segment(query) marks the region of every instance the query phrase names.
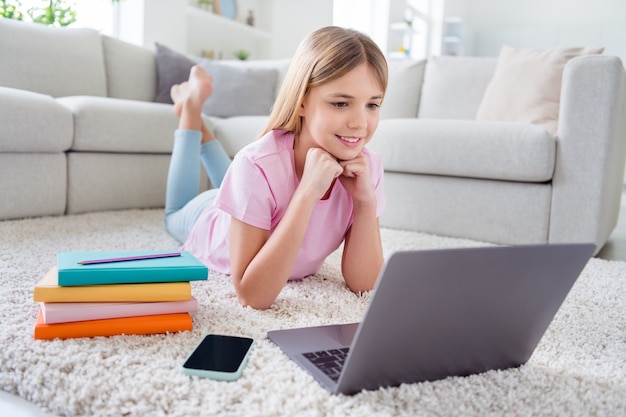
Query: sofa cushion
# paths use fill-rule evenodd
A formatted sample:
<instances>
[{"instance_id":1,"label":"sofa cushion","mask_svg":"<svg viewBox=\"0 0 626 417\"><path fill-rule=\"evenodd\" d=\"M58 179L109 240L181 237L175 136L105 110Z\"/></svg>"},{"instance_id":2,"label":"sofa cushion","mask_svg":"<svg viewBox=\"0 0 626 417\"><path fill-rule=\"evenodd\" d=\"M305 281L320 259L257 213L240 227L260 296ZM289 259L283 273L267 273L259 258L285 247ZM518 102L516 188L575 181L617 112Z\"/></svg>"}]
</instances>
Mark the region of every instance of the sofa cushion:
<instances>
[{"instance_id":1,"label":"sofa cushion","mask_svg":"<svg viewBox=\"0 0 626 417\"><path fill-rule=\"evenodd\" d=\"M380 111L380 118L416 118L418 111L421 91L426 63L426 59L417 61L409 60L390 60L388 65L389 67L389 77L387 90Z\"/></svg>"},{"instance_id":2,"label":"sofa cushion","mask_svg":"<svg viewBox=\"0 0 626 417\"><path fill-rule=\"evenodd\" d=\"M73 115L68 109L57 102L50 96L18 89L0 87L0 138L0 152L30 152L49 153L66 151L72 145L73 129Z\"/></svg>"},{"instance_id":3,"label":"sofa cushion","mask_svg":"<svg viewBox=\"0 0 626 417\"><path fill-rule=\"evenodd\" d=\"M15 21L8 19L0 19L0 57L10 57L10 59L0 58L0 86L10 87L32 91L57 97L75 95L107 96L107 92L102 43L99 33L92 29L55 28L40 24Z\"/></svg>"},{"instance_id":4,"label":"sofa cushion","mask_svg":"<svg viewBox=\"0 0 626 417\"><path fill-rule=\"evenodd\" d=\"M393 172L385 172L385 190L388 202L387 207L380 219L381 226L407 230L415 230L426 233L504 244L548 244L551 203L553 186L549 183L526 183L511 181L501 181L433 175L417 175Z\"/></svg>"},{"instance_id":5,"label":"sofa cushion","mask_svg":"<svg viewBox=\"0 0 626 417\"><path fill-rule=\"evenodd\" d=\"M483 122L459 120L394 119L396 120L381 120L374 138L368 146L382 156L384 165L386 171L515 181L534 182L546 182L552 179L555 166L556 140L542 128L531 124L510 122Z\"/></svg>"},{"instance_id":6,"label":"sofa cushion","mask_svg":"<svg viewBox=\"0 0 626 417\"><path fill-rule=\"evenodd\" d=\"M156 58L157 80L157 88L155 101L161 103L173 104L170 94L171 87L176 84L182 83L188 79L191 68L196 64L198 60L175 51L159 43L156 43Z\"/></svg>"},{"instance_id":7,"label":"sofa cushion","mask_svg":"<svg viewBox=\"0 0 626 417\"><path fill-rule=\"evenodd\" d=\"M222 60L216 61L180 53L161 44L157 44L156 55L158 85L155 100L162 103L172 103L170 96L171 86L187 80L192 65L199 64L214 77L214 92L205 105L204 113L216 117L229 117L247 115L268 115L276 97L290 63L288 59L242 61L238 60Z\"/></svg>"},{"instance_id":8,"label":"sofa cushion","mask_svg":"<svg viewBox=\"0 0 626 417\"><path fill-rule=\"evenodd\" d=\"M485 90L492 77L496 62L496 58L475 57L434 56L429 58L426 67L422 89L418 116L421 118L440 119L469 119L474 120Z\"/></svg>"},{"instance_id":9,"label":"sofa cushion","mask_svg":"<svg viewBox=\"0 0 626 417\"><path fill-rule=\"evenodd\" d=\"M269 118L268 116L235 116L237 117L224 118L208 117L208 125L222 145L231 158L242 148L260 137L262 132L266 125Z\"/></svg>"},{"instance_id":10,"label":"sofa cushion","mask_svg":"<svg viewBox=\"0 0 626 417\"><path fill-rule=\"evenodd\" d=\"M205 71L213 77L213 92L203 105L203 113L213 116L222 117L228 117L250 115L269 115L273 104L278 73L276 69L255 67L250 65L225 65L218 61L203 59L199 64Z\"/></svg>"},{"instance_id":11,"label":"sofa cushion","mask_svg":"<svg viewBox=\"0 0 626 417\"><path fill-rule=\"evenodd\" d=\"M477 120L504 121L516 121L533 123L543 127L552 134L556 136L562 76L565 64L572 58L580 55L601 54L604 48L554 48L544 49L516 48L504 44L501 51L493 77L486 89L484 96L477 112Z\"/></svg>"},{"instance_id":12,"label":"sofa cushion","mask_svg":"<svg viewBox=\"0 0 626 417\"><path fill-rule=\"evenodd\" d=\"M10 152L12 153L0 153L0 176L3 180L0 184L0 219L6 219L30 217L48 215L63 215L66 209L67 175L67 163L66 154L61 152L55 153L38 153L34 152L20 153Z\"/></svg>"},{"instance_id":13,"label":"sofa cushion","mask_svg":"<svg viewBox=\"0 0 626 417\"><path fill-rule=\"evenodd\" d=\"M275 86L275 90L273 93L273 99L276 98L280 89L285 76L289 68L291 60L289 59L256 59L252 60L219 60L218 62L221 64L238 68L249 69L253 70L258 69L269 69L277 71L277 76Z\"/></svg>"},{"instance_id":14,"label":"sofa cushion","mask_svg":"<svg viewBox=\"0 0 626 417\"><path fill-rule=\"evenodd\" d=\"M170 155L142 153L68 152L67 157L68 176L67 181L67 214L106 210L137 208L164 207L165 195Z\"/></svg>"},{"instance_id":15,"label":"sofa cushion","mask_svg":"<svg viewBox=\"0 0 626 417\"><path fill-rule=\"evenodd\" d=\"M174 114L170 105L152 102L94 97L77 96L56 99L61 104L74 113L74 140L71 149L75 151L110 152L139 153L171 153L174 130L178 127L178 119Z\"/></svg>"},{"instance_id":16,"label":"sofa cushion","mask_svg":"<svg viewBox=\"0 0 626 417\"><path fill-rule=\"evenodd\" d=\"M144 101L154 101L156 93L156 65L154 52L146 48L130 44L117 39L102 35L102 40L106 73L108 96L114 98L128 99Z\"/></svg>"}]
</instances>

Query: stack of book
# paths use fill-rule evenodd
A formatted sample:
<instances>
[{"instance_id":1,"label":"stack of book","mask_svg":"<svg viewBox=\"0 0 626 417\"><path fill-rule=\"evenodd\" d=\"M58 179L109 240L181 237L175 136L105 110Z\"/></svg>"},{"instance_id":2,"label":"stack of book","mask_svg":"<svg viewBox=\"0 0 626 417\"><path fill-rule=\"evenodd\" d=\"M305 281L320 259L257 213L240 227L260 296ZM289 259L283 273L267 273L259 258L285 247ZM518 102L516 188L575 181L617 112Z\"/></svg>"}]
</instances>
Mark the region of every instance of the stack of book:
<instances>
[{"instance_id":1,"label":"stack of book","mask_svg":"<svg viewBox=\"0 0 626 417\"><path fill-rule=\"evenodd\" d=\"M57 263L34 287L34 300L41 304L34 330L34 339L70 338L138 334L151 334L192 330L191 313L197 309L197 300L191 295L191 281L208 279L208 268L190 253L185 251L173 253L149 252L59 252L57 258Z\"/></svg>"}]
</instances>

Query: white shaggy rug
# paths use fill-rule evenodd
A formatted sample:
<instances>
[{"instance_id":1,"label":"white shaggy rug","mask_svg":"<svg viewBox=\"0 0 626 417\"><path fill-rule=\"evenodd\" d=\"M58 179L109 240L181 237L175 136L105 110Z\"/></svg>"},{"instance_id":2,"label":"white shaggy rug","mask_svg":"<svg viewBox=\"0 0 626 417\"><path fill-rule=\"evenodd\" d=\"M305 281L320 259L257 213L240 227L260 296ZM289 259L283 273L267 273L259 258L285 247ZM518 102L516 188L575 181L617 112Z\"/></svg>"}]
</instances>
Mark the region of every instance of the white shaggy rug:
<instances>
[{"instance_id":1,"label":"white shaggy rug","mask_svg":"<svg viewBox=\"0 0 626 417\"><path fill-rule=\"evenodd\" d=\"M273 329L360 321L371 294L355 295L346 289L340 277L338 253L331 256L317 276L287 285L273 307L265 312L239 306L228 277L212 273L208 281L193 283L193 294L199 301L193 331L176 334L44 341L32 340L38 307L32 300L33 285L54 263L58 251L85 250L169 250L179 246L163 229L162 210L133 210L0 222L0 389L24 398L54 415L75 416L432 416L624 416L626 404L626 263L591 259L529 362L520 368L364 392L351 396L331 396L266 338L266 332ZM242 377L236 382L219 382L182 376L178 367L206 332L247 335L258 341ZM397 249L470 246L481 243L409 232L382 230L386 255Z\"/></svg>"}]
</instances>

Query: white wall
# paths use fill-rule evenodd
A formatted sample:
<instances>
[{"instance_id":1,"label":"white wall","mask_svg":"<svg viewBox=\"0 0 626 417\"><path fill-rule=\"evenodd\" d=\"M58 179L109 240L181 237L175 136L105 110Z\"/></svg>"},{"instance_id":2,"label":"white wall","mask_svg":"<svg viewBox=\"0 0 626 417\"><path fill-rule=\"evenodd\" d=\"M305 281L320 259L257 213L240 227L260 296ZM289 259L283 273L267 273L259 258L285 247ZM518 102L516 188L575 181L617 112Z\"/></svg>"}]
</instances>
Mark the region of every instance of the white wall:
<instances>
[{"instance_id":1,"label":"white wall","mask_svg":"<svg viewBox=\"0 0 626 417\"><path fill-rule=\"evenodd\" d=\"M238 15L234 21L190 6L195 4L195 0L125 0L120 3L120 22L119 38L125 41L152 48L157 41L177 50L196 55L201 55L203 51L213 51L216 58L233 59L233 52L243 48L251 53L251 59L290 58L302 39L315 29L333 24L333 0L319 0L315 2L308 0L238 0ZM247 26L245 22L249 10L253 10L255 19L254 27Z\"/></svg>"},{"instance_id":2,"label":"white wall","mask_svg":"<svg viewBox=\"0 0 626 417\"><path fill-rule=\"evenodd\" d=\"M255 10L255 29L249 32L243 24L233 26L224 21L208 22L196 16L189 25L186 6L195 0L125 0L119 4L123 9L121 15L121 36L124 40L151 47L158 41L188 53L199 54L205 49L221 51L224 58L232 58L232 50L244 48L253 51L252 58L290 58L297 46L308 33L320 27L333 24L333 0L238 0L239 10L237 21L244 22L249 9ZM465 55L497 56L502 44L531 47L572 46L605 46L605 54L617 55L626 63L626 0L429 0L437 2L444 1L443 17L462 17L465 26L463 51ZM385 4L391 13L385 16L377 12L371 25L381 30L390 24L392 6L402 6L406 0L383 0L374 4ZM377 39L382 48L386 49L384 37L358 27ZM359 0L367 7L369 1Z\"/></svg>"},{"instance_id":3,"label":"white wall","mask_svg":"<svg viewBox=\"0 0 626 417\"><path fill-rule=\"evenodd\" d=\"M490 56L497 56L502 44L539 48L559 46L605 46L605 54L617 55L626 63L626 1L620 0L446 0L444 12L446 16L458 16L464 19L466 27L466 39L465 50L467 55Z\"/></svg>"},{"instance_id":4,"label":"white wall","mask_svg":"<svg viewBox=\"0 0 626 417\"><path fill-rule=\"evenodd\" d=\"M271 8L272 12L270 25L272 38L272 51L270 55L271 58L288 58L292 56L299 43L313 30L333 24L333 0L318 0L314 1L306 0L265 0L264 7Z\"/></svg>"},{"instance_id":5,"label":"white wall","mask_svg":"<svg viewBox=\"0 0 626 417\"><path fill-rule=\"evenodd\" d=\"M184 50L187 42L186 15L188 0L127 0L119 2L118 29L117 36L124 41L154 49L155 42L161 42L175 49Z\"/></svg>"},{"instance_id":6,"label":"white wall","mask_svg":"<svg viewBox=\"0 0 626 417\"><path fill-rule=\"evenodd\" d=\"M188 35L187 31L180 29L186 27L186 16L187 0L144 0L146 3L144 7L144 34L143 45L153 47L156 42L163 42L162 39L167 39L169 47L177 49L184 48L187 41ZM119 3L123 3L129 0L125 0Z\"/></svg>"}]
</instances>

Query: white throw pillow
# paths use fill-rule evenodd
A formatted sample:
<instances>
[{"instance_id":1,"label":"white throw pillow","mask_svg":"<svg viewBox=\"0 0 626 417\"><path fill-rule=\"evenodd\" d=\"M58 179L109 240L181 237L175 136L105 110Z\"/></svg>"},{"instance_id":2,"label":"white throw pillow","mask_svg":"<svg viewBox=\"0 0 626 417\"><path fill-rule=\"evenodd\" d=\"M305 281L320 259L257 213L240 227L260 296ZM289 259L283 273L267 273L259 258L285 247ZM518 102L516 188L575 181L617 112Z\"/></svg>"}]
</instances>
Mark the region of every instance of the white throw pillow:
<instances>
[{"instance_id":1,"label":"white throw pillow","mask_svg":"<svg viewBox=\"0 0 626 417\"><path fill-rule=\"evenodd\" d=\"M565 65L570 59L582 55L598 54L602 53L604 48L556 48L542 49L520 48L504 45L501 50L493 77L486 89L477 113L477 120L492 121L516 121L532 123L542 126L552 135L556 135L558 118L562 76Z\"/></svg>"}]
</instances>

